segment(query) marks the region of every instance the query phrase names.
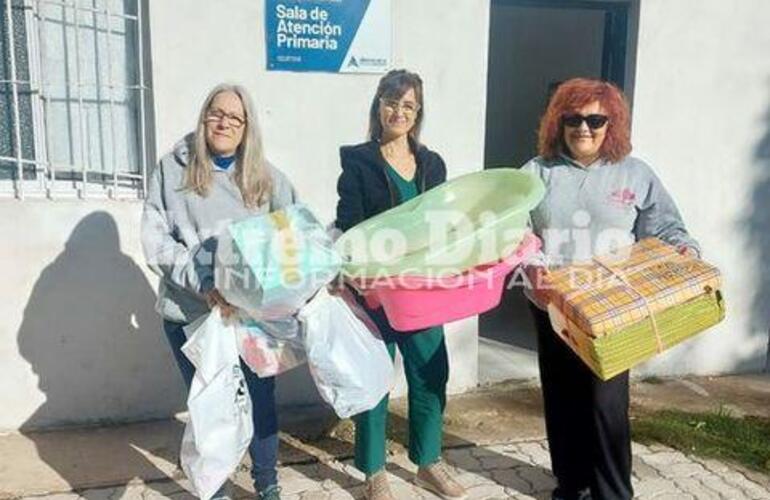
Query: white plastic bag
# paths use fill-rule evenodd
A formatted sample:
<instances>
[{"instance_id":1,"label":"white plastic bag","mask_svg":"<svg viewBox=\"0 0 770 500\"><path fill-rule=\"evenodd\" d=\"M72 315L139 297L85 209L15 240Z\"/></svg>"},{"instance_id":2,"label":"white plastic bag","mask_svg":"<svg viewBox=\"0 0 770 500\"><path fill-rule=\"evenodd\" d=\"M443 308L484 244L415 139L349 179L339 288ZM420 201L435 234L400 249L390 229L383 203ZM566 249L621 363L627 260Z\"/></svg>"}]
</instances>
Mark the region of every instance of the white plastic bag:
<instances>
[{"instance_id":1,"label":"white plastic bag","mask_svg":"<svg viewBox=\"0 0 770 500\"><path fill-rule=\"evenodd\" d=\"M180 456L182 468L201 499L208 500L214 495L236 469L248 447L253 434L252 407L247 386L241 368L236 344L235 327L224 323L217 307L210 313L184 328L188 338L182 349L196 369L187 402L190 420L185 427Z\"/></svg>"},{"instance_id":2,"label":"white plastic bag","mask_svg":"<svg viewBox=\"0 0 770 500\"><path fill-rule=\"evenodd\" d=\"M339 417L346 418L374 408L392 388L394 373L393 363L383 341L374 328L369 328L351 309L343 298L328 293L323 287L314 298L300 310L298 316L303 326L306 354L311 374L323 399L332 406Z\"/></svg>"},{"instance_id":3,"label":"white plastic bag","mask_svg":"<svg viewBox=\"0 0 770 500\"><path fill-rule=\"evenodd\" d=\"M261 378L274 376L296 367L306 362L304 347L298 337L290 339L282 339L265 332L263 325L252 320L245 320L240 322L236 328L236 334L238 350L241 357L246 365Z\"/></svg>"}]
</instances>

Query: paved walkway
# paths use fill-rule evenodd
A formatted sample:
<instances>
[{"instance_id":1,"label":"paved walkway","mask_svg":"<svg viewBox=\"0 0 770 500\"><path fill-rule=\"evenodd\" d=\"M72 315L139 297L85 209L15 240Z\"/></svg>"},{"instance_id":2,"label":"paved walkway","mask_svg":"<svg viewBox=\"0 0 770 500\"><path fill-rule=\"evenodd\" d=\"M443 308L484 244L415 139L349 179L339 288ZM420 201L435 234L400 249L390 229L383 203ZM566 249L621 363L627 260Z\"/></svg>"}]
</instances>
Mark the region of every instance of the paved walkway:
<instances>
[{"instance_id":1,"label":"paved walkway","mask_svg":"<svg viewBox=\"0 0 770 500\"><path fill-rule=\"evenodd\" d=\"M716 461L695 459L663 446L645 446L634 444L634 485L638 498L661 500L707 500L711 499L748 500L770 499L770 493L766 486L752 480L743 473ZM547 499L554 484L549 468L550 464L545 440L530 440L521 442L475 447L454 448L446 451L445 457L457 469L459 481L467 487L470 499ZM363 478L348 459L285 466L280 469L280 480L285 500L328 500L362 498ZM24 498L54 500L150 500L158 498L185 500L193 498L187 490L189 484L184 478L177 481L160 481L147 484L136 482L117 488L94 489L73 493ZM389 468L395 495L402 499L436 499L437 497L414 486L410 481L415 469L403 454L391 457ZM235 475L233 493L236 498L253 497L246 470L241 470Z\"/></svg>"},{"instance_id":2,"label":"paved walkway","mask_svg":"<svg viewBox=\"0 0 770 500\"><path fill-rule=\"evenodd\" d=\"M159 498L191 499L188 482L175 466L183 424L177 419L112 426L0 435L0 499L25 498L60 500L151 500ZM470 499L548 499L553 483L545 439L539 388L527 383L505 383L450 398L445 417L445 457L457 470L457 479L469 488ZM280 454L280 480L286 500L362 498L363 478L351 464L353 429L351 421L337 421L326 412L310 420L297 421L295 427L284 419ZM714 461L695 458L659 445L634 445L634 486L639 499L718 499L731 500L770 499L770 476ZM770 419L770 377L766 374L714 378L706 377L633 382L632 389L632 414L671 407L693 412L708 412L728 408L738 416L752 415ZM389 440L389 467L395 492L402 499L433 499L437 498L411 484L414 468L407 460L404 445L407 441L406 402L403 398L391 401ZM255 498L245 466L232 477L234 498Z\"/></svg>"}]
</instances>

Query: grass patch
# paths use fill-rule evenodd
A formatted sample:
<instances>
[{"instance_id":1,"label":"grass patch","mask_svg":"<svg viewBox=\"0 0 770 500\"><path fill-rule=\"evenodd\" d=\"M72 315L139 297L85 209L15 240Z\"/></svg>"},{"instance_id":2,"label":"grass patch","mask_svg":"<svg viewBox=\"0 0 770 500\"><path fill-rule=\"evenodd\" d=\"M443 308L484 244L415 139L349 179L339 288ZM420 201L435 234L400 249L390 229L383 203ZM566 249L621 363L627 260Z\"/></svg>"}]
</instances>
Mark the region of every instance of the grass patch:
<instances>
[{"instance_id":1,"label":"grass patch","mask_svg":"<svg viewBox=\"0 0 770 500\"><path fill-rule=\"evenodd\" d=\"M761 472L770 473L770 419L755 417L736 418L722 408L720 411L709 413L691 413L667 410L639 415L632 421L632 435L634 440L644 444L656 442L672 447L688 454L731 461Z\"/></svg>"}]
</instances>

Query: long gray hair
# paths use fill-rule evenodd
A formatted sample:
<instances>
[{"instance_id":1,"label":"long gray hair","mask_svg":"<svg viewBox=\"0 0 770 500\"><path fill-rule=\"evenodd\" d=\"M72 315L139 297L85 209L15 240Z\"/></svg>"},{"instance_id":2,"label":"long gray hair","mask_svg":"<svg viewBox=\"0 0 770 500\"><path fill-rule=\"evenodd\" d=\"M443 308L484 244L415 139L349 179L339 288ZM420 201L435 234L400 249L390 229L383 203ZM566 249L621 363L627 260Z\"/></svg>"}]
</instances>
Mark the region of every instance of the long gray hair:
<instances>
[{"instance_id":1,"label":"long gray hair","mask_svg":"<svg viewBox=\"0 0 770 500\"><path fill-rule=\"evenodd\" d=\"M242 195L245 205L250 208L255 208L268 200L272 190L272 181L264 157L261 133L258 123L255 107L246 89L242 85L223 83L212 88L201 107L195 132L190 163L187 168L184 186L202 196L207 196L213 180L212 156L206 141L205 119L212 102L217 95L224 92L232 92L240 98L245 114L245 128L242 140L236 151L234 179Z\"/></svg>"}]
</instances>

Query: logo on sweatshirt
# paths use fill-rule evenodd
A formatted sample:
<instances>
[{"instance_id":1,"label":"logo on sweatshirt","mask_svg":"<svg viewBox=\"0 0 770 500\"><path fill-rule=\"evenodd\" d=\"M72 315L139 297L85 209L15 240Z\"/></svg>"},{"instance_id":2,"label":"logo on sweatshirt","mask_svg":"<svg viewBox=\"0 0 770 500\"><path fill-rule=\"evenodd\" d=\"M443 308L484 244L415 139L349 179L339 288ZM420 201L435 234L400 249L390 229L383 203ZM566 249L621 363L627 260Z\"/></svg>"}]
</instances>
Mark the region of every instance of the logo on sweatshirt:
<instances>
[{"instance_id":1,"label":"logo on sweatshirt","mask_svg":"<svg viewBox=\"0 0 770 500\"><path fill-rule=\"evenodd\" d=\"M636 200L636 195L630 188L624 188L619 190L613 191L610 196L610 201L614 204L625 206L629 206L634 204Z\"/></svg>"}]
</instances>

